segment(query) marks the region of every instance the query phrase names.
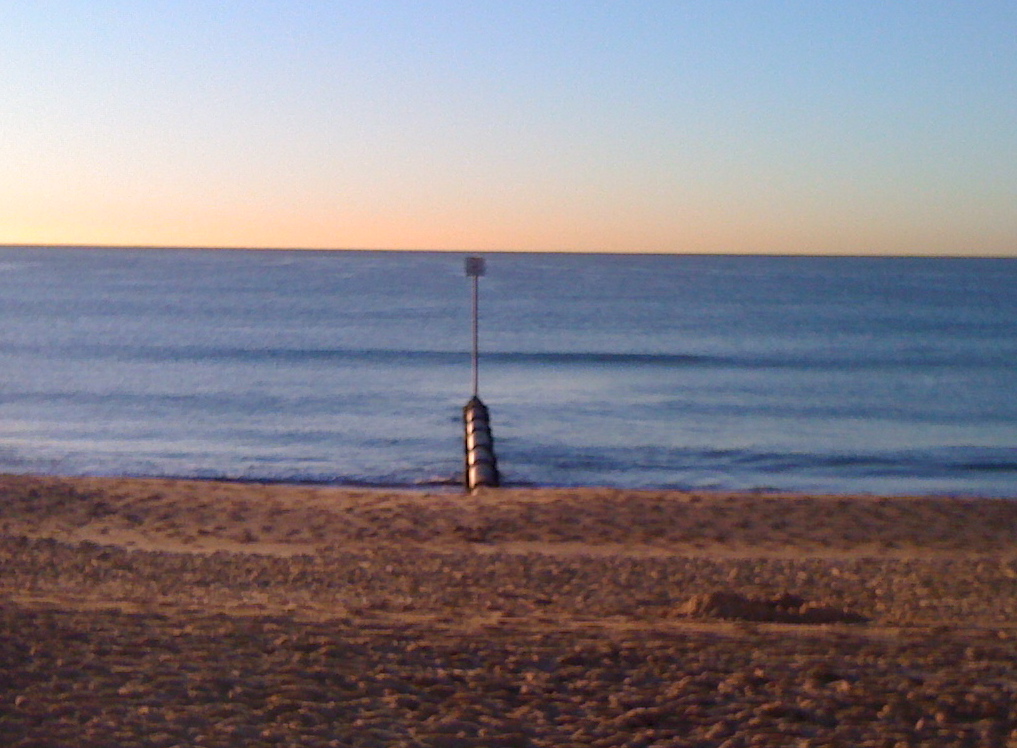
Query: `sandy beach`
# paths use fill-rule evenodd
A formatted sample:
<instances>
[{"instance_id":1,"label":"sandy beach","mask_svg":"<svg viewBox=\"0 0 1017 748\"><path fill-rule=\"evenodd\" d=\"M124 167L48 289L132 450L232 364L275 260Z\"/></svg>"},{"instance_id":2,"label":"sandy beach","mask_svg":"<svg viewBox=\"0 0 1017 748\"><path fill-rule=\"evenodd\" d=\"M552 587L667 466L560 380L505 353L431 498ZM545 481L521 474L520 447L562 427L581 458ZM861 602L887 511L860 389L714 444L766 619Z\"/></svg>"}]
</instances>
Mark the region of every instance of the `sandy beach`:
<instances>
[{"instance_id":1,"label":"sandy beach","mask_svg":"<svg viewBox=\"0 0 1017 748\"><path fill-rule=\"evenodd\" d=\"M905 497L896 498L577 489L423 492L143 479L0 477L0 744L15 746L727 746L1017 746L1017 501Z\"/></svg>"}]
</instances>

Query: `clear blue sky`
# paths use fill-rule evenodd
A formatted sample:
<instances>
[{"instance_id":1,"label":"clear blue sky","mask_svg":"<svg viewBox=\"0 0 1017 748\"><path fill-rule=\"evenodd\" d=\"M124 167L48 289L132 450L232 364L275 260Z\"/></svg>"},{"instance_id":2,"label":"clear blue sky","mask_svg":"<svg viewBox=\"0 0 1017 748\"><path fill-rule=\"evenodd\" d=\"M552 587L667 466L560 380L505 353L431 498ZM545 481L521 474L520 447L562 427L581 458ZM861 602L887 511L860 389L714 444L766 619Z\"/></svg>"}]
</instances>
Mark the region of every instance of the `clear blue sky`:
<instances>
[{"instance_id":1,"label":"clear blue sky","mask_svg":"<svg viewBox=\"0 0 1017 748\"><path fill-rule=\"evenodd\" d=\"M31 243L499 250L951 254L1017 255L1017 2L1007 1L807 1L535 2L133 2L25 0L0 9L0 243Z\"/></svg>"}]
</instances>

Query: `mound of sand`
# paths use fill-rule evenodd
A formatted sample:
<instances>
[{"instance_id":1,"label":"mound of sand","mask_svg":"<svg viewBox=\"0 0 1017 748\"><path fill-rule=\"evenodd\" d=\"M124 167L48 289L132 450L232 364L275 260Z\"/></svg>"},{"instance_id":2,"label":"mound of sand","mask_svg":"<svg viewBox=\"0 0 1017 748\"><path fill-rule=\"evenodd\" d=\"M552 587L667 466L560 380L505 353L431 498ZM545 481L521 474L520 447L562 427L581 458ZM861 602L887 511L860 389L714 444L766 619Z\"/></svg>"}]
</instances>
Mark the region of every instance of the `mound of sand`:
<instances>
[{"instance_id":1,"label":"mound of sand","mask_svg":"<svg viewBox=\"0 0 1017 748\"><path fill-rule=\"evenodd\" d=\"M708 593L695 595L682 607L681 612L691 617L762 622L800 624L862 623L869 620L864 616L834 605L810 602L799 596L786 593L770 598L756 598L730 591L713 591Z\"/></svg>"}]
</instances>

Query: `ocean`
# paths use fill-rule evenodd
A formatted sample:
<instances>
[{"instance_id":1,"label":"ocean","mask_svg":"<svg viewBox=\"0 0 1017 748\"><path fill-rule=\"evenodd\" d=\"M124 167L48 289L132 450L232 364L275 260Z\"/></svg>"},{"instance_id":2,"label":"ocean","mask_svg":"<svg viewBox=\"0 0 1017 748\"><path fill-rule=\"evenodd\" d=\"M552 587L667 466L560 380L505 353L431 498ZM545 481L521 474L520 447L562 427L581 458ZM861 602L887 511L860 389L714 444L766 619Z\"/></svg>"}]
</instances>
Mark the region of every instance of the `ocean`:
<instances>
[{"instance_id":1,"label":"ocean","mask_svg":"<svg viewBox=\"0 0 1017 748\"><path fill-rule=\"evenodd\" d=\"M588 255L489 253L480 283L480 394L490 409L499 465L508 486L585 486L1017 497L1017 259ZM461 253L0 247L0 472L58 475L158 476L403 487L456 485L462 468L462 407L471 394L471 301Z\"/></svg>"}]
</instances>

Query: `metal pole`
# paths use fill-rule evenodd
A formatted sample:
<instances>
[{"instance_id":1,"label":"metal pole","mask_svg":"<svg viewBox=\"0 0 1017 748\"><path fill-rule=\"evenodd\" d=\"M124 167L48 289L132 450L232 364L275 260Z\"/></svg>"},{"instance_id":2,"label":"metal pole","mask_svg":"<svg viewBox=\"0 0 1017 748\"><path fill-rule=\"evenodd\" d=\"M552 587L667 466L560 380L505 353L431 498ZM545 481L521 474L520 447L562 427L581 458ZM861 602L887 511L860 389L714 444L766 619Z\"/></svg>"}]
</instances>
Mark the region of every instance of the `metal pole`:
<instances>
[{"instance_id":1,"label":"metal pole","mask_svg":"<svg viewBox=\"0 0 1017 748\"><path fill-rule=\"evenodd\" d=\"M483 257L467 257L465 263L465 272L472 280L472 395L477 398L479 387L479 277L485 273L485 262Z\"/></svg>"},{"instance_id":2,"label":"metal pole","mask_svg":"<svg viewBox=\"0 0 1017 748\"><path fill-rule=\"evenodd\" d=\"M479 295L478 291L479 281L478 275L472 275L472 393L474 397L478 397L479 385L479 325L478 321L479 313Z\"/></svg>"}]
</instances>

